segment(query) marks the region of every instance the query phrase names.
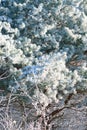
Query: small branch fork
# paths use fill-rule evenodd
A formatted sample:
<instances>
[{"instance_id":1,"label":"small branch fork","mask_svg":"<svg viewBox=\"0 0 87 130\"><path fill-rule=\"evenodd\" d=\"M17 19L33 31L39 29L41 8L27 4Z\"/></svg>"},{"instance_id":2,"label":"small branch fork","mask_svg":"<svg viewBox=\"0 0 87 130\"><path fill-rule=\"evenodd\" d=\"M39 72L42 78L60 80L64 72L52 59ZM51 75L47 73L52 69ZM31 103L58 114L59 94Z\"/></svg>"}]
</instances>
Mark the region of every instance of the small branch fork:
<instances>
[{"instance_id":1,"label":"small branch fork","mask_svg":"<svg viewBox=\"0 0 87 130\"><path fill-rule=\"evenodd\" d=\"M49 126L51 125L52 121L53 121L59 117L63 116L63 113L60 112L63 112L64 109L69 109L80 112L83 112L83 108L82 110L80 110L74 107L77 105L82 101L79 101L75 103L69 105L68 103L74 94L72 93L70 94L69 94L64 103L65 103L64 106L55 110L50 113L46 114L46 116L44 117L41 115L40 114L37 118L38 121L38 119L42 119L42 125L44 123L44 125L45 125L44 121L45 123L46 121L46 125L44 130L49 130ZM49 110L49 108L53 106L51 105L50 103L45 110L45 113L48 113L46 112L48 108ZM79 91L79 90L78 89L77 93L82 93L80 92ZM85 115L85 112L84 113ZM60 113L61 113L61 114L60 115Z\"/></svg>"}]
</instances>

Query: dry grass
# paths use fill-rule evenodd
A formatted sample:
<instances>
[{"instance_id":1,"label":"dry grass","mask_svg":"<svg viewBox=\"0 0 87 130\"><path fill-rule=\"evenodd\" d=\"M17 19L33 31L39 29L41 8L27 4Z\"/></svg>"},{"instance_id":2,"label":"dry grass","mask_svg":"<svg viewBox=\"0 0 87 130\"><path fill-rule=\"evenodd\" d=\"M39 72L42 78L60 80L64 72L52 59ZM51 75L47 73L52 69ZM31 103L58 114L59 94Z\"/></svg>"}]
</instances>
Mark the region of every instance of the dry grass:
<instances>
[{"instance_id":1,"label":"dry grass","mask_svg":"<svg viewBox=\"0 0 87 130\"><path fill-rule=\"evenodd\" d=\"M21 95L16 94L10 93L9 94L5 96L1 96L0 99L0 130L48 130L46 129L46 125L45 118L43 116L44 112L42 112L42 115L38 115L38 112L37 111L39 110L37 106L35 104L26 102L22 101L23 100L19 97L23 96ZM29 96L28 94L27 96Z\"/></svg>"}]
</instances>

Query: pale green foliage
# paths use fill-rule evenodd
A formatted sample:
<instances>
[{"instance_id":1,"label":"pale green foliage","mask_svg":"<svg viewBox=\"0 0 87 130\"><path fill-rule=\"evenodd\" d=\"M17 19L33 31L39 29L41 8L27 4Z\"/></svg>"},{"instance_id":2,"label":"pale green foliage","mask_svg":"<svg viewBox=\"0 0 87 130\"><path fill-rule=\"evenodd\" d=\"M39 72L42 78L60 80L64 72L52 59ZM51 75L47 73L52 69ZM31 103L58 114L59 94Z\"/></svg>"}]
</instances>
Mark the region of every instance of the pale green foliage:
<instances>
[{"instance_id":1,"label":"pale green foliage","mask_svg":"<svg viewBox=\"0 0 87 130\"><path fill-rule=\"evenodd\" d=\"M40 99L38 100L45 105L43 106L45 106L52 102L53 101L57 102L59 100L57 99L62 99L64 94L64 96L69 94L70 93L76 93L76 89L75 85L76 83L81 81L81 78L79 74L78 76L78 71L74 70L73 72L68 69L65 64L65 59L67 58L66 53L57 53L56 55L56 52L53 56L48 58L47 61L48 62L45 66L42 72L43 73L37 74L38 78L34 76L34 81L32 82L37 81L34 83L40 84L38 83L42 84L42 88L43 87L39 93L38 89L35 90L35 97ZM43 91L46 90L45 95L41 92L45 92ZM45 83L44 87L43 84L43 83ZM40 95L42 95L42 99L41 97Z\"/></svg>"},{"instance_id":2,"label":"pale green foliage","mask_svg":"<svg viewBox=\"0 0 87 130\"><path fill-rule=\"evenodd\" d=\"M8 66L11 74L11 78L9 80L9 88L16 92L20 89L27 91L32 87L33 89L32 97L38 99L40 103L44 104L46 106L51 102L61 99L70 93L76 93L77 88L83 89L82 88L86 89L87 87L86 85L87 79L86 75L87 71L85 66L75 68L74 70L70 69L66 64L71 58L73 54L77 51L78 55L83 51L87 49L87 26L86 28L87 22L87 12L86 7L87 5L86 0L48 0L31 0L23 1L11 0L7 0L0 3L0 58L1 62L0 63L0 67ZM6 62L6 57L8 59ZM82 85L80 84L82 81ZM37 88L38 85L38 90Z\"/></svg>"}]
</instances>

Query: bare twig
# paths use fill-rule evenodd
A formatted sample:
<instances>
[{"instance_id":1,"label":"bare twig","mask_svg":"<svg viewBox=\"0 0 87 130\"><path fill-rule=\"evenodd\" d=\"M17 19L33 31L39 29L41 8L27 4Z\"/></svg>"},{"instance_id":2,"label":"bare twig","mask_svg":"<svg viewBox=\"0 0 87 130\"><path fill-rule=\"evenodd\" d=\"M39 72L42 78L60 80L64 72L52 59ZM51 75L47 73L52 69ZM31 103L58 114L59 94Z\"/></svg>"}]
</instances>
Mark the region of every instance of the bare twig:
<instances>
[{"instance_id":1,"label":"bare twig","mask_svg":"<svg viewBox=\"0 0 87 130\"><path fill-rule=\"evenodd\" d=\"M0 80L7 79L9 76L10 78L11 73L10 75L8 70L7 70L2 74L0 76ZM7 76L6 77L6 75L7 75Z\"/></svg>"}]
</instances>

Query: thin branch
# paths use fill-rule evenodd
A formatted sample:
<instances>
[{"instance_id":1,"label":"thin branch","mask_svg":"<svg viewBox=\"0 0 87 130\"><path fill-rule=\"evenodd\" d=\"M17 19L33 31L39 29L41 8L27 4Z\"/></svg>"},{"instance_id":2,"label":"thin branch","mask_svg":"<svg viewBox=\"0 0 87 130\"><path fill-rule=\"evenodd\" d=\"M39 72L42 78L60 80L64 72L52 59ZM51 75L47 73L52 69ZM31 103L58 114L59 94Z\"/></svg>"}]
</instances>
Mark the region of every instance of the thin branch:
<instances>
[{"instance_id":1,"label":"thin branch","mask_svg":"<svg viewBox=\"0 0 87 130\"><path fill-rule=\"evenodd\" d=\"M6 71L2 74L0 76L0 80L7 79L9 76L10 78L10 75L12 75L7 73L10 72L8 70ZM9 75L6 76L5 76L7 74ZM6 77L3 77L4 76Z\"/></svg>"}]
</instances>

